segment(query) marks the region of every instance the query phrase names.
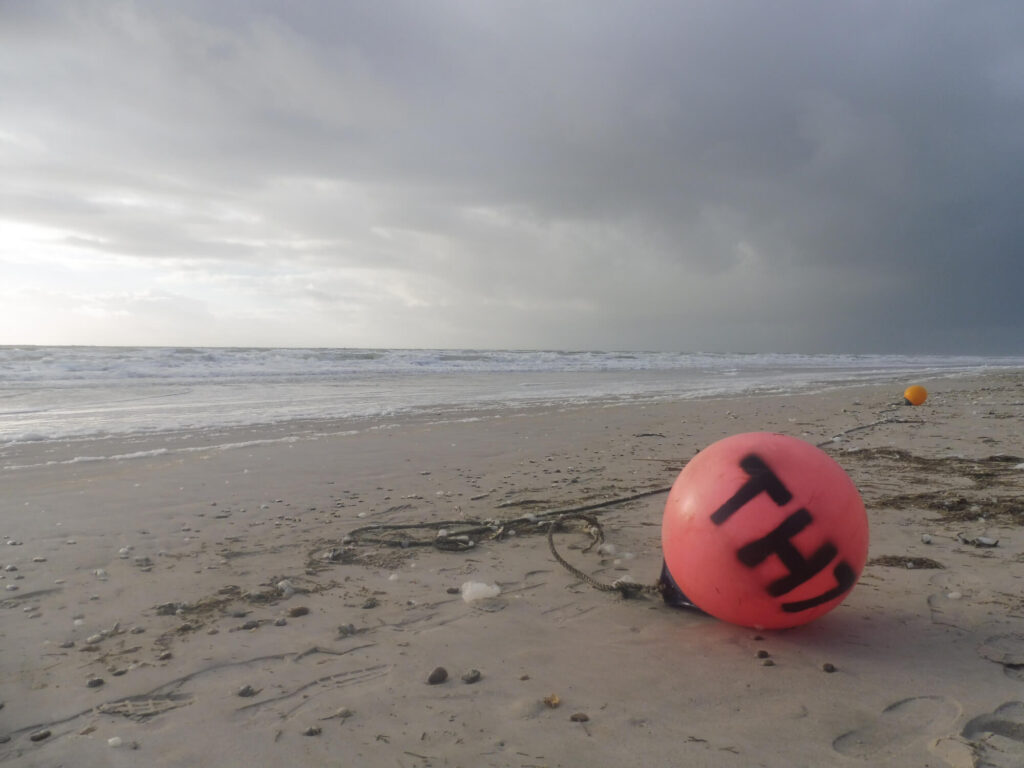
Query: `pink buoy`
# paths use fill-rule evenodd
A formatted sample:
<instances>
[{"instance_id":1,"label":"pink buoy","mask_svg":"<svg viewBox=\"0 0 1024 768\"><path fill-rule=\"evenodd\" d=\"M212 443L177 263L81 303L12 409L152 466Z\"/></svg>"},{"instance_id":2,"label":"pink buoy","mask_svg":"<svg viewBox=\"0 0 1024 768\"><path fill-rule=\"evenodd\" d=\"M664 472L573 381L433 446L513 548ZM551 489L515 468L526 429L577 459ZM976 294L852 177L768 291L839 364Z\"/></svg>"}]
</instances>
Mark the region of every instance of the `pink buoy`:
<instances>
[{"instance_id":1,"label":"pink buoy","mask_svg":"<svg viewBox=\"0 0 1024 768\"><path fill-rule=\"evenodd\" d=\"M719 440L695 456L677 477L667 501L663 518L662 541L666 567L679 589L700 609L726 622L762 629L786 628L810 622L839 605L853 588L866 562L869 536L867 518L862 499L851 479L829 455L803 440L775 433L745 433Z\"/></svg>"}]
</instances>

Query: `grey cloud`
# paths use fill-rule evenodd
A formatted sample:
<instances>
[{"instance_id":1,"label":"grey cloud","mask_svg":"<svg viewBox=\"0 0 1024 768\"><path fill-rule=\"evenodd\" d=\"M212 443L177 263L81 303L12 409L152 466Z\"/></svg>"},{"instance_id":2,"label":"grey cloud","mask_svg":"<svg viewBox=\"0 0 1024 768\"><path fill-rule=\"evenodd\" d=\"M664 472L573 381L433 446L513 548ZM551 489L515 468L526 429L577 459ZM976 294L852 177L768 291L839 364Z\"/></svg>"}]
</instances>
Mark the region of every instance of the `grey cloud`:
<instances>
[{"instance_id":1,"label":"grey cloud","mask_svg":"<svg viewBox=\"0 0 1024 768\"><path fill-rule=\"evenodd\" d=\"M2 131L32 137L43 150L2 153L4 210L22 219L70 230L81 244L124 255L296 266L296 272L358 266L393 270L424 286L418 325L436 331L436 346L459 342L473 325L474 345L547 346L546 339L569 339L581 346L858 351L1020 351L1024 313L1015 295L1024 275L1016 200L1024 178L1024 47L1017 4L895 3L460 3L197 2L172 4L42 3L0 5L0 76L5 81ZM166 204L135 210L96 202L119 191ZM349 301L317 287L306 297L323 308ZM395 328L408 326L409 309L396 308Z\"/></svg>"}]
</instances>

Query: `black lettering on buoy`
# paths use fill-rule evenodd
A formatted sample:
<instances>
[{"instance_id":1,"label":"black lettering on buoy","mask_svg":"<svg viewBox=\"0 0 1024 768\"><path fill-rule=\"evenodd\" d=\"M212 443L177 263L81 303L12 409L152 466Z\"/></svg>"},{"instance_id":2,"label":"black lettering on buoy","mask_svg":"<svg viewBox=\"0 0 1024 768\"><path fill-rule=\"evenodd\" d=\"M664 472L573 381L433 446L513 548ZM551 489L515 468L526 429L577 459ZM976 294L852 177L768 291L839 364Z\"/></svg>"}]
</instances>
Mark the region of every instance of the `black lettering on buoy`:
<instances>
[{"instance_id":1,"label":"black lettering on buoy","mask_svg":"<svg viewBox=\"0 0 1024 768\"><path fill-rule=\"evenodd\" d=\"M745 565L752 568L757 566L773 554L777 555L789 571L789 575L773 581L767 588L768 593L774 597L786 594L815 576L829 564L839 551L832 543L826 542L807 559L790 541L813 521L811 514L804 508L800 508L788 517L773 530L763 537L744 545L737 553L739 560Z\"/></svg>"},{"instance_id":2,"label":"black lettering on buoy","mask_svg":"<svg viewBox=\"0 0 1024 768\"><path fill-rule=\"evenodd\" d=\"M717 525L721 525L738 510L761 493L766 492L776 505L781 506L792 500L792 494L762 459L755 454L749 454L740 461L740 466L751 478L729 499L711 515L711 521Z\"/></svg>"},{"instance_id":3,"label":"black lettering on buoy","mask_svg":"<svg viewBox=\"0 0 1024 768\"><path fill-rule=\"evenodd\" d=\"M785 603L781 605L782 610L788 613L795 613L810 609L839 597L852 588L856 581L857 575L848 563L841 561L832 569L837 582L836 587L816 597L805 600L789 603Z\"/></svg>"}]
</instances>

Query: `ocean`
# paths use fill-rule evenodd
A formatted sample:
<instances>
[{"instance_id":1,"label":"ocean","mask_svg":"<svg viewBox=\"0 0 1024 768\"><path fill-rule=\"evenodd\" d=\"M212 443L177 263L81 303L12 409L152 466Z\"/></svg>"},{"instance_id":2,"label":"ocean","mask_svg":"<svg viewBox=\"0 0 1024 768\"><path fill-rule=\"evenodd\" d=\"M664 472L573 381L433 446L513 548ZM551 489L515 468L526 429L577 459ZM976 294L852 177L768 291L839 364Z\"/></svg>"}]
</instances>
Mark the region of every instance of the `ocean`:
<instances>
[{"instance_id":1,"label":"ocean","mask_svg":"<svg viewBox=\"0 0 1024 768\"><path fill-rule=\"evenodd\" d=\"M891 380L902 386L913 378L1024 368L1023 357L747 354L586 351L197 348L0 346L0 446L43 441L59 441L278 424L286 422L322 423L328 420L386 418L423 413L439 419L467 418L484 408L672 399L804 391L858 383Z\"/></svg>"}]
</instances>

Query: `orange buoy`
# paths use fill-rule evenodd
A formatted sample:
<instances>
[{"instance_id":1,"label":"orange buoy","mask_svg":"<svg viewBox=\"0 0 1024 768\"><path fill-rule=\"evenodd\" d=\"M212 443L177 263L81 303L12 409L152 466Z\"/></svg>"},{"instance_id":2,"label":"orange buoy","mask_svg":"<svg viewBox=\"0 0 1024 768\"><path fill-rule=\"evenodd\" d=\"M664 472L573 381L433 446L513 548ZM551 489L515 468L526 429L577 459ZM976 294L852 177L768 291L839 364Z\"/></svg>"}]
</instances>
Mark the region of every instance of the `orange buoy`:
<instances>
[{"instance_id":1,"label":"orange buoy","mask_svg":"<svg viewBox=\"0 0 1024 768\"><path fill-rule=\"evenodd\" d=\"M927 392L925 388L919 385L912 385L904 391L905 404L916 406L922 405L927 400Z\"/></svg>"},{"instance_id":2,"label":"orange buoy","mask_svg":"<svg viewBox=\"0 0 1024 768\"><path fill-rule=\"evenodd\" d=\"M674 483L664 510L662 540L666 568L675 584L696 607L726 622L762 629L785 628L810 622L838 606L853 588L866 562L869 536L867 518L862 499L851 479L829 455L803 440L775 433L747 433L725 438L704 449L687 464Z\"/></svg>"}]
</instances>

